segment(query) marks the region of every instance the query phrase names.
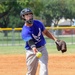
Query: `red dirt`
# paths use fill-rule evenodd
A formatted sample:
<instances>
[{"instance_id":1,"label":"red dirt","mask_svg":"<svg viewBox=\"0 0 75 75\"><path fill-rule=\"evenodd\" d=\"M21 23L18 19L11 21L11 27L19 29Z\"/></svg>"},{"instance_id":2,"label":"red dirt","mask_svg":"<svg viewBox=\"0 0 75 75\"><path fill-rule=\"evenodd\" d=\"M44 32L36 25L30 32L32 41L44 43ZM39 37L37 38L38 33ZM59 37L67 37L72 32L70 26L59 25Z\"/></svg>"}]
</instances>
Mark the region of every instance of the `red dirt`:
<instances>
[{"instance_id":1,"label":"red dirt","mask_svg":"<svg viewBox=\"0 0 75 75\"><path fill-rule=\"evenodd\" d=\"M67 54L62 55L60 54L56 55L52 54L54 55L49 55L48 67L49 73L48 75L75 75L75 55L71 55L73 54L69 55L68 54L66 55ZM26 75L27 67L26 69L25 55L0 55L0 75ZM37 73L39 71L39 67L38 66ZM39 73L35 74L38 75L38 74Z\"/></svg>"}]
</instances>

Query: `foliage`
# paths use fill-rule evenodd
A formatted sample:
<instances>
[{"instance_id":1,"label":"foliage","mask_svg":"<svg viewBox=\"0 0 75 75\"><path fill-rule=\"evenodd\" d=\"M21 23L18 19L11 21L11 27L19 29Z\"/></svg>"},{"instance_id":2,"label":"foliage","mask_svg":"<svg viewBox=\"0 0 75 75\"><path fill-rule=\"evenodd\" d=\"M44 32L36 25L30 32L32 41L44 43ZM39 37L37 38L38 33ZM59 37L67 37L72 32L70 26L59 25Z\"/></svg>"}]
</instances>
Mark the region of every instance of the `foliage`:
<instances>
[{"instance_id":1,"label":"foliage","mask_svg":"<svg viewBox=\"0 0 75 75\"><path fill-rule=\"evenodd\" d=\"M6 1L1 3L1 6L5 6L4 9L6 9L1 12L3 12L8 10L8 13L0 19L4 21L2 21L3 25L1 27L16 27L14 26L19 27L19 23L21 23L20 18L19 16L21 7L16 1L17 0L13 1L14 0L10 1ZM8 8L12 7L11 8L11 9ZM16 26L17 23L18 26ZM13 6L13 4L14 4L14 5ZM18 14L18 15L17 16L17 14ZM11 25L12 26L10 26L10 25Z\"/></svg>"},{"instance_id":2,"label":"foliage","mask_svg":"<svg viewBox=\"0 0 75 75\"><path fill-rule=\"evenodd\" d=\"M47 1L43 0L42 0L44 4L44 9L45 9L43 13L43 14L45 17L46 21L46 25L51 25L52 20L54 19L58 21L59 21L59 19L63 18L61 17L69 18L70 19L75 18L75 14L74 16L75 12L75 0L45 0Z\"/></svg>"},{"instance_id":3,"label":"foliage","mask_svg":"<svg viewBox=\"0 0 75 75\"><path fill-rule=\"evenodd\" d=\"M0 23L3 25L1 26L0 27L22 27L23 23L21 19L20 21L19 13L20 15L20 11L24 8L28 7L32 9L34 13L35 18L36 17L39 17L40 20L40 18L44 20L45 20L46 24L45 22L46 26L50 26L52 22L53 18L54 19L58 21L63 17L68 18L70 19L75 18L75 0L10 0L12 1L8 0L4 0L0 2L0 19L1 19Z\"/></svg>"},{"instance_id":4,"label":"foliage","mask_svg":"<svg viewBox=\"0 0 75 75\"><path fill-rule=\"evenodd\" d=\"M71 18L69 19L75 18L75 14L74 16L75 12L75 0L69 0L67 1L66 2L67 6L67 10L68 10L65 14L66 19L67 18Z\"/></svg>"}]
</instances>

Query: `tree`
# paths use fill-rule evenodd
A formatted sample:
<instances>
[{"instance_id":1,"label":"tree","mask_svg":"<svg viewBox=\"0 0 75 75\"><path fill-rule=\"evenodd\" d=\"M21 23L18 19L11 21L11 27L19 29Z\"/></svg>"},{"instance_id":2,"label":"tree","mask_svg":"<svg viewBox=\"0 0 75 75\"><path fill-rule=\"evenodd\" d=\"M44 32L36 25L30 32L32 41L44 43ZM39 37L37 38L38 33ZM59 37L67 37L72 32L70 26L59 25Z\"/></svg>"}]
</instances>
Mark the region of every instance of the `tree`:
<instances>
[{"instance_id":1,"label":"tree","mask_svg":"<svg viewBox=\"0 0 75 75\"><path fill-rule=\"evenodd\" d=\"M1 26L0 27L8 28L7 27L15 27L17 22L17 20L16 23L14 21L15 21L15 18L18 20L18 18L17 17L15 17L16 14L19 14L19 9L20 9L20 7L16 1L16 0L14 1L14 0L11 0L11 1L9 0L4 1L4 2L0 3L0 9L1 11L0 11L0 18L2 19L0 20ZM4 36L7 36L7 31L4 31ZM15 23L15 25L12 24L12 25L11 24L12 22ZM14 19L12 20L11 18L14 16ZM13 6L14 3L14 6ZM20 23L18 22L18 23ZM17 7L18 6L18 7ZM11 21L12 20L12 21ZM11 25L11 26L10 25Z\"/></svg>"},{"instance_id":2,"label":"tree","mask_svg":"<svg viewBox=\"0 0 75 75\"><path fill-rule=\"evenodd\" d=\"M75 14L74 16L75 12L75 0L13 0L9 1L11 0L7 0L4 2L0 3L0 12L1 16L0 14L1 20L0 21L3 25L5 21L9 21L5 23L7 23L6 26L3 27L13 27L11 28L18 27L22 27L23 23L20 19L20 15L19 15L21 10L26 7L28 7L32 9L35 15L35 17L38 17L45 20L46 24L45 22L46 26L50 26L52 22L53 18L54 19L57 21L59 21L59 19L60 19L64 16L66 18L72 18L70 19L75 18ZM57 26L57 23L54 25ZM10 8L11 6L11 10ZM16 18L15 16L16 14Z\"/></svg>"},{"instance_id":3,"label":"tree","mask_svg":"<svg viewBox=\"0 0 75 75\"><path fill-rule=\"evenodd\" d=\"M46 22L46 26L51 25L52 20L54 19L58 21L60 20L58 19L61 19L63 17L67 18L65 19L69 18L70 19L75 18L75 0L42 0L42 2L44 5L43 11L42 11L44 18L45 16ZM57 26L57 25L58 24L54 25Z\"/></svg>"},{"instance_id":4,"label":"tree","mask_svg":"<svg viewBox=\"0 0 75 75\"><path fill-rule=\"evenodd\" d=\"M1 7L0 10L1 10L0 17L1 18L1 21L3 24L1 27L5 27L6 28L6 27L15 27L16 26L16 24L14 26L13 23L17 23L18 22L19 23L20 20L18 21L18 18L17 17L19 17L20 11L21 10L21 7L18 2L18 4L16 0L15 1L13 0L10 1L10 0L6 0L5 2L3 2L0 4ZM14 19L12 20L12 18ZM2 10L1 10L2 9ZM15 16L16 15L16 16ZM18 16L17 15L18 15ZM14 18L13 18L14 17ZM10 26L11 25L11 26Z\"/></svg>"},{"instance_id":5,"label":"tree","mask_svg":"<svg viewBox=\"0 0 75 75\"><path fill-rule=\"evenodd\" d=\"M66 7L67 9L65 13L64 12L65 16L64 14L65 18L69 18L70 19L75 18L75 0L69 0L67 1L66 2Z\"/></svg>"},{"instance_id":6,"label":"tree","mask_svg":"<svg viewBox=\"0 0 75 75\"><path fill-rule=\"evenodd\" d=\"M50 26L52 22L53 18L54 19L60 20L58 19L62 17L62 12L61 14L62 11L60 7L64 8L61 6L62 4L61 0L47 0L47 3L45 0L43 1L44 5L43 14L46 20L46 26Z\"/></svg>"}]
</instances>

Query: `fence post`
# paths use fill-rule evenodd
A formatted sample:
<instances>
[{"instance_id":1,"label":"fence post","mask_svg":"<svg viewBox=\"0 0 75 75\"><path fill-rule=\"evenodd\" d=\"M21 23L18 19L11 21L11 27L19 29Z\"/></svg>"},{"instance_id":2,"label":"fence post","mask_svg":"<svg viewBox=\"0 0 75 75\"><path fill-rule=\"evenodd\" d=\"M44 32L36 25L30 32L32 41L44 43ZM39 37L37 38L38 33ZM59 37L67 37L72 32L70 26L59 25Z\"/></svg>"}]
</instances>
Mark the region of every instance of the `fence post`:
<instances>
[{"instance_id":1,"label":"fence post","mask_svg":"<svg viewBox=\"0 0 75 75\"><path fill-rule=\"evenodd\" d=\"M15 45L15 31L13 27L12 32L12 45Z\"/></svg>"}]
</instances>

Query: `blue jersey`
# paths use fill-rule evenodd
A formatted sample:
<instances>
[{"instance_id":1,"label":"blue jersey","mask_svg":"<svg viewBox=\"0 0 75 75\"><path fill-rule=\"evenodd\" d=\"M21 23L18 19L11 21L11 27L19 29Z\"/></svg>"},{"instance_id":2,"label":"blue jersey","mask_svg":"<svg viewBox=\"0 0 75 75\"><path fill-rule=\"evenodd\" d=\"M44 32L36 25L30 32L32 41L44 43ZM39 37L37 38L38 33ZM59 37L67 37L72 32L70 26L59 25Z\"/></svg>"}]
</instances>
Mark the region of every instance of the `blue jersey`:
<instances>
[{"instance_id":1,"label":"blue jersey","mask_svg":"<svg viewBox=\"0 0 75 75\"><path fill-rule=\"evenodd\" d=\"M29 27L25 25L23 26L21 34L22 38L26 43L25 47L27 51L28 50L31 49L28 43L29 40L32 39L33 39L34 43L35 41L36 48L42 46L46 44L46 42L42 33L43 32L45 28L43 24L39 21L38 20L34 20L33 23L33 25Z\"/></svg>"}]
</instances>

